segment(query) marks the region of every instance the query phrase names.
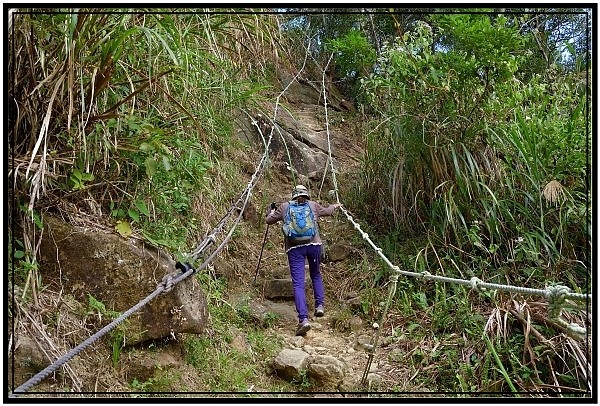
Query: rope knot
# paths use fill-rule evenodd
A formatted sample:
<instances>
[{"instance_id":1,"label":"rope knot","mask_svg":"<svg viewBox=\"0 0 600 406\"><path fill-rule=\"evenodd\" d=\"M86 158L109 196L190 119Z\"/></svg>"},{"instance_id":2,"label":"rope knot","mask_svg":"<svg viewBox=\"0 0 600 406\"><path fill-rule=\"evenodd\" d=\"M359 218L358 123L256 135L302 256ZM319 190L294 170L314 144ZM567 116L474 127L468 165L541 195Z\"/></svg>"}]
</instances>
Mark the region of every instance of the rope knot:
<instances>
[{"instance_id":1,"label":"rope knot","mask_svg":"<svg viewBox=\"0 0 600 406\"><path fill-rule=\"evenodd\" d=\"M390 282L395 283L397 283L399 278L399 275L397 273L390 275Z\"/></svg>"},{"instance_id":2,"label":"rope knot","mask_svg":"<svg viewBox=\"0 0 600 406\"><path fill-rule=\"evenodd\" d=\"M480 285L482 282L479 278L474 276L470 280L471 288L476 291L479 292L481 292L485 290L486 289L480 286Z\"/></svg>"},{"instance_id":3,"label":"rope knot","mask_svg":"<svg viewBox=\"0 0 600 406\"><path fill-rule=\"evenodd\" d=\"M564 304L570 291L568 287L561 285L555 285L547 288L546 297L549 303L548 308L549 314L551 318L559 318Z\"/></svg>"},{"instance_id":4,"label":"rope knot","mask_svg":"<svg viewBox=\"0 0 600 406\"><path fill-rule=\"evenodd\" d=\"M167 292L171 291L174 285L173 280L173 274L169 274L165 275L162 280L159 284L159 287L163 286L163 293L167 293Z\"/></svg>"},{"instance_id":5,"label":"rope knot","mask_svg":"<svg viewBox=\"0 0 600 406\"><path fill-rule=\"evenodd\" d=\"M548 300L548 312L550 317L556 321L568 331L580 337L585 336L587 330L575 323L569 323L565 320L561 318L561 313L568 296L571 291L568 287L561 285L555 285L547 288L546 297Z\"/></svg>"},{"instance_id":6,"label":"rope knot","mask_svg":"<svg viewBox=\"0 0 600 406\"><path fill-rule=\"evenodd\" d=\"M422 271L418 277L418 278L422 278L427 277L431 275L430 272L426 271Z\"/></svg>"}]
</instances>

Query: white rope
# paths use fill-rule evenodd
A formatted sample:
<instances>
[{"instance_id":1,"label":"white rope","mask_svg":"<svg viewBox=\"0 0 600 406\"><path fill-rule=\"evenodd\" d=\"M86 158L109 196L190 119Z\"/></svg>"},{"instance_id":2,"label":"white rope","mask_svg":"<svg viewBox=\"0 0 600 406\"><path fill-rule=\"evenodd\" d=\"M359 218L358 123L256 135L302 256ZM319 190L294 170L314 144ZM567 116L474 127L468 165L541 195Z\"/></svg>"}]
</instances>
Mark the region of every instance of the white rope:
<instances>
[{"instance_id":1,"label":"white rope","mask_svg":"<svg viewBox=\"0 0 600 406\"><path fill-rule=\"evenodd\" d=\"M375 244L370 238L368 234L362 230L360 225L353 218L349 212L344 206L340 206L341 210L354 227L375 251L394 273L419 278L423 278L435 281L447 283L454 283L467 286L476 291L481 292L487 289L502 290L523 294L540 295L546 297L549 301L549 313L550 317L558 321L561 326L576 334L585 334L585 329L574 323L570 324L560 318L562 310L565 306L565 299L571 299L581 301L591 302L592 295L572 292L569 288L561 285L551 286L544 289L537 289L483 282L479 278L475 277L468 280L433 275L426 271L420 273L401 270L398 266L393 264L384 254L382 249ZM323 90L327 138L329 162L331 166L331 174L337 203L341 203L339 198L339 194L336 177L336 173L333 163L331 152L331 145L328 119L327 98L327 91L325 85L325 68L323 71L322 82ZM333 53L327 63L327 67L333 57Z\"/></svg>"},{"instance_id":2,"label":"white rope","mask_svg":"<svg viewBox=\"0 0 600 406\"><path fill-rule=\"evenodd\" d=\"M325 119L327 139L328 149L328 160L331 170L335 196L337 203L341 203L339 197L337 180L335 174L335 169L333 163L332 153L331 148L331 143L329 127L328 113L327 102L327 92L325 84L325 73L333 57L333 52L330 56L326 66L323 70L322 81L323 95L324 101Z\"/></svg>"},{"instance_id":3,"label":"white rope","mask_svg":"<svg viewBox=\"0 0 600 406\"><path fill-rule=\"evenodd\" d=\"M14 390L9 397L13 398L17 395L25 392L63 364L67 362L90 344L112 329L130 315L146 304L161 292L170 292L175 285L189 276L204 268L216 257L231 238L242 217L253 190L262 172L267 165L269 149L273 134L273 125L263 155L246 187L235 204L219 224L191 254L194 261L210 245L216 242L216 235L223 227L227 219L238 205L238 202L243 201L242 207L229 232L218 247L214 251L197 269L191 268L179 275L175 273L165 275L155 291L101 330L59 359L54 363ZM273 123L275 122L279 105L279 101L281 97L298 77L304 68L304 64L299 72L281 92L276 99Z\"/></svg>"}]
</instances>

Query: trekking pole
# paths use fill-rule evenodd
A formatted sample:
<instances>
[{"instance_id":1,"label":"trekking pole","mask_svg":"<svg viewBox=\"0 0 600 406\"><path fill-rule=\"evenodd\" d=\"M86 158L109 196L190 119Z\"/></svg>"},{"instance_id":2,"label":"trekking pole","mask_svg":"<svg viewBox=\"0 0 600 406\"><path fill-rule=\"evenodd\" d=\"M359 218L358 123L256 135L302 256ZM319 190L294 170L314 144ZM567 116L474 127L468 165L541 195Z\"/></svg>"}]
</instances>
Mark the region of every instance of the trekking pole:
<instances>
[{"instance_id":1,"label":"trekking pole","mask_svg":"<svg viewBox=\"0 0 600 406\"><path fill-rule=\"evenodd\" d=\"M263 252L267 237L268 236L269 224L267 224L260 253L259 258L256 269L253 283L256 284L256 280L258 275L259 270ZM275 203L271 203L271 209L273 209L276 207Z\"/></svg>"}]
</instances>

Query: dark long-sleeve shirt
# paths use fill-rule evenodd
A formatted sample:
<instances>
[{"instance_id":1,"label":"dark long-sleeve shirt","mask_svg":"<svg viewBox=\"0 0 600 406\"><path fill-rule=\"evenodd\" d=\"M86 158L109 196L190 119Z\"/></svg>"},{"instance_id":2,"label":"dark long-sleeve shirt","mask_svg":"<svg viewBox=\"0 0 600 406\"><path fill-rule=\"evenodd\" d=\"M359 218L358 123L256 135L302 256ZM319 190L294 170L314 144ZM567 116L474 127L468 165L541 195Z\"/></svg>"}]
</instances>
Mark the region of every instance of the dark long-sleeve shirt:
<instances>
[{"instance_id":1,"label":"dark long-sleeve shirt","mask_svg":"<svg viewBox=\"0 0 600 406\"><path fill-rule=\"evenodd\" d=\"M308 243L300 245L316 244L318 245L322 244L319 234L318 227L318 221L319 217L328 216L332 216L335 209L335 205L330 205L325 207L312 200L308 200L307 202L310 206L314 216L315 222L315 234ZM289 207L289 202L284 202L273 212L269 212L266 217L266 223L270 225L282 220ZM291 245L287 238L284 238L285 246L286 251L299 245Z\"/></svg>"}]
</instances>

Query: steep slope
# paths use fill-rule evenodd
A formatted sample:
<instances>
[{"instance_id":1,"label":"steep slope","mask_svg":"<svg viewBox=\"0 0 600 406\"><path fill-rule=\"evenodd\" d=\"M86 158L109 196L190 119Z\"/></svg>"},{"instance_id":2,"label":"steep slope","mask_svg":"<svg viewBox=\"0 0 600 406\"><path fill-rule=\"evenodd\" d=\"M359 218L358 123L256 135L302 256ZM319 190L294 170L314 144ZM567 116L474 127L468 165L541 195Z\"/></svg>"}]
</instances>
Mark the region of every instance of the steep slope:
<instances>
[{"instance_id":1,"label":"steep slope","mask_svg":"<svg viewBox=\"0 0 600 406\"><path fill-rule=\"evenodd\" d=\"M334 188L330 166L323 168L306 167L295 178L289 169L296 162L285 160L286 154L276 154L272 165L280 171L269 172L261 184L255 200L258 214L254 224L245 224L243 233L246 237L242 249L227 258L237 264L229 275L230 300L235 303L247 303L278 315L278 323L266 332L286 348L301 350L313 356L327 356L344 362L346 366L341 382L335 390L352 392L364 390L379 390L385 392L395 388L402 391L420 391L410 385L410 369L388 362L386 354L393 350L390 339L383 340L384 350L378 349L379 353L372 362L367 381L360 383L368 361L367 348L374 336L373 323L379 321L379 309L371 309L367 318L361 306L368 301L361 297L361 289L372 284L373 275L361 272L361 265L375 260L369 248L363 245L358 235L342 213L320 219L320 229L328 255L321 267L325 284L327 308L325 317L311 320L312 328L304 338L294 336L297 320L292 296L274 301L267 298L271 280L289 279L287 259L282 247L283 240L278 226L267 231L265 251L260 255L265 228L263 219L267 209L265 202L288 200L295 183L306 183L314 194L314 198L324 204L335 202L335 195L327 192ZM307 156L328 153L328 137L331 149L341 202L345 204L343 193L348 181L358 172L362 150L360 130L356 126L356 116L331 109L325 114L324 105L296 103L287 105L283 116L276 121L284 128L293 129ZM309 385L308 392L332 391L317 381ZM311 310L313 300L312 291L309 286L306 296ZM255 269L258 275L258 286L252 285ZM252 388L256 391L269 390L260 385ZM215 266L227 266L220 259Z\"/></svg>"},{"instance_id":2,"label":"steep slope","mask_svg":"<svg viewBox=\"0 0 600 406\"><path fill-rule=\"evenodd\" d=\"M398 379L398 371L379 353L371 366L367 387L359 383L367 363L365 347L373 337L371 325L379 317L378 308L366 312L360 307L367 301L361 297L361 288L369 285L372 276L360 272L373 256L361 243L354 229L342 214L321 219L320 228L328 256L322 265L326 294L326 316L313 322L313 328L304 338L293 336L297 321L292 298L270 300L264 296L266 288L272 280L289 278L286 256L282 248L282 237L278 227L272 227L265 235L264 217L268 203L287 201L294 185L301 182L311 189L314 199L324 204L335 202L334 185L328 158L330 145L341 201L345 206L344 195L348 182L359 171L361 151L361 132L355 114L338 107L325 110L317 96L312 104L305 100L288 102L278 113L269 166L253 192L250 204L236 235L203 276L205 282L227 284L214 298L214 310L225 304L240 314L240 309L248 308L253 324L258 325L272 350L272 359L256 359L250 330L234 324L208 327L205 335L198 337L168 337L161 341L133 347L126 347L115 353L114 340L106 339L74 358L65 368L66 373L48 378L35 387L27 397L38 397L37 393L78 392L77 388L84 388L99 397L127 396L134 391L169 397L217 395L223 392L247 392L292 393L334 391L382 390L392 387ZM271 368L273 357L284 348L301 350L313 356L319 355L343 361L346 367L342 381L332 389L321 382L298 381L292 382L277 376ZM198 343L203 343L207 351L221 349L226 358L209 368L231 368L232 374L237 365L231 365L237 353L250 356L254 365L238 365L254 371L242 381L233 383L225 380L219 371L211 380L210 371L203 371L196 354ZM57 336L67 335L69 330L78 332L70 341L58 343L50 336L44 336L48 344L54 348L51 359L61 355L85 338L85 332L94 333L74 318L65 317L57 328ZM63 303L80 314L86 311L80 303L67 303L67 299L44 291L39 300L52 308L52 303ZM256 164L254 157L244 156L248 167ZM260 140L256 137L254 149L260 154ZM219 315L214 315L212 323L223 323ZM266 234L265 247L259 262L263 239ZM269 322L261 324L265 317L271 318ZM312 302L312 291L307 298ZM274 106L264 106L267 111Z\"/></svg>"}]
</instances>

